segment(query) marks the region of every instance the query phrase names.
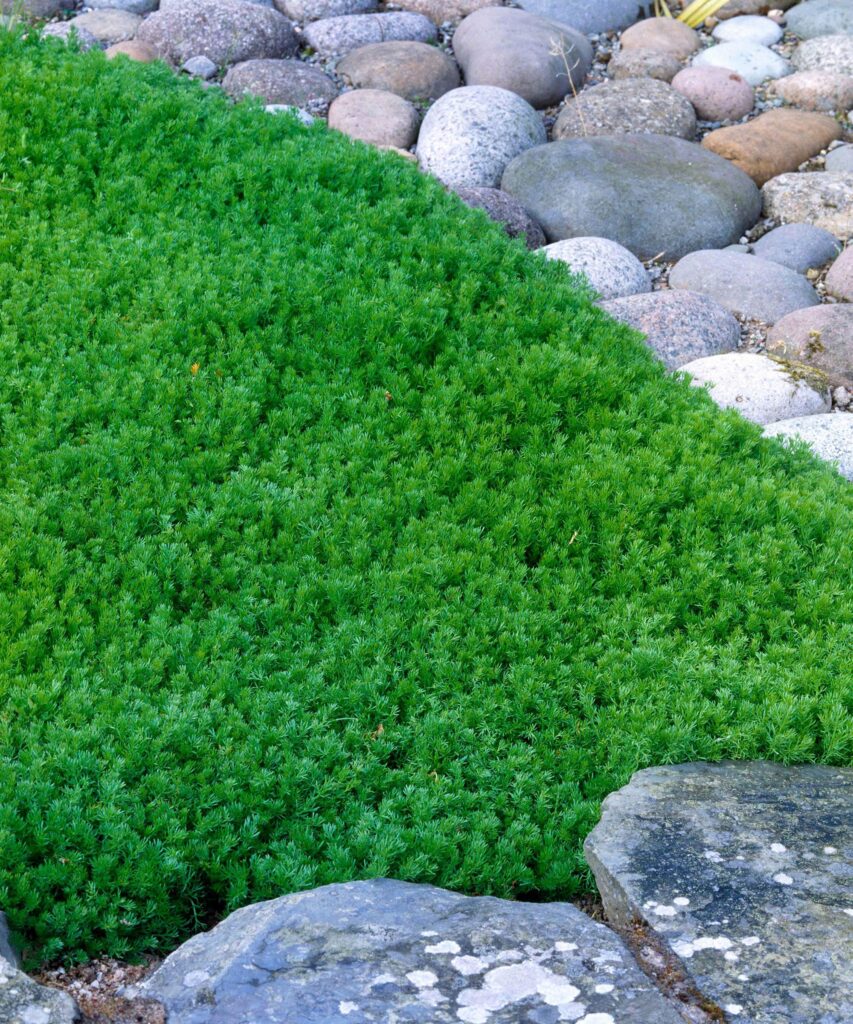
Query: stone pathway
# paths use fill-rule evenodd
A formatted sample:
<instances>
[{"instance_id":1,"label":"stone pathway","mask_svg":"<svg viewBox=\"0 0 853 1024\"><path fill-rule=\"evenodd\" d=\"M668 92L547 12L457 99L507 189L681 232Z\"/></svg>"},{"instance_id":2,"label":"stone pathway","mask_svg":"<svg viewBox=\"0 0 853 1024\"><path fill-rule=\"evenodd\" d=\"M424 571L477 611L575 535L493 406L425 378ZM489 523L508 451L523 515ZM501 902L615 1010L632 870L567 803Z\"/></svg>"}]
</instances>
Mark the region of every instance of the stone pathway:
<instances>
[{"instance_id":1,"label":"stone pathway","mask_svg":"<svg viewBox=\"0 0 853 1024\"><path fill-rule=\"evenodd\" d=\"M292 110L308 125L318 117L352 138L406 156L528 244L585 276L609 313L645 332L648 345L672 371L714 356L710 398L765 423L768 409L787 427L767 434L786 438L803 422L803 381L812 394L806 415L848 415L853 409L849 375L849 334L840 342L835 328L829 353L821 336L808 348L780 344L773 325L812 307L822 313L853 302L853 263L847 245L853 237L853 0L733 0L697 31L674 19L652 17L640 0L234 0L88 0L71 12L76 0L22 0L32 16L53 19L44 32L65 39L73 25L83 45L142 62L161 58L208 87L223 87L235 100L258 95L271 113ZM798 435L850 479L849 429L816 426ZM732 314L739 333L733 345ZM765 362L737 359L747 353Z\"/></svg>"}]
</instances>

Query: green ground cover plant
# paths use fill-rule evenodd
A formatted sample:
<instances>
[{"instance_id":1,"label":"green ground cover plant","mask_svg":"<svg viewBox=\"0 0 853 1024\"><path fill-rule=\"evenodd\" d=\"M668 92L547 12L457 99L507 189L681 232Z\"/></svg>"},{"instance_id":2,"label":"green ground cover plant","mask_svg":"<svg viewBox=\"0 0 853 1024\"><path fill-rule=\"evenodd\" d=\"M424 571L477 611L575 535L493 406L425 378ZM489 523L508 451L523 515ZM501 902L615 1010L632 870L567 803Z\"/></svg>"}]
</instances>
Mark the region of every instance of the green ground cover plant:
<instances>
[{"instance_id":1,"label":"green ground cover plant","mask_svg":"<svg viewBox=\"0 0 853 1024\"><path fill-rule=\"evenodd\" d=\"M580 847L605 796L642 765L729 757L849 763L853 754L851 655L853 648L853 488L803 451L788 452L657 365L636 336L606 319L560 265L533 256L404 161L201 89L158 68L0 35L0 901L34 961L166 949L243 903L327 882L382 875L525 899L571 898L590 886Z\"/></svg>"}]
</instances>

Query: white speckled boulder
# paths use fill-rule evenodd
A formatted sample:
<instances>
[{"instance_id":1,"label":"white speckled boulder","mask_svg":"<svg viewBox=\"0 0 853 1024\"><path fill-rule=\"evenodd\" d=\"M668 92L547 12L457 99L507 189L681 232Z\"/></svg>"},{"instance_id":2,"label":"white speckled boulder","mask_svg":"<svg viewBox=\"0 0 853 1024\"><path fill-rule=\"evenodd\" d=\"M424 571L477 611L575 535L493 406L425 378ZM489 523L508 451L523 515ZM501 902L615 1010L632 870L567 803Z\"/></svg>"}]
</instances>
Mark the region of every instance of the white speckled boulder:
<instances>
[{"instance_id":1,"label":"white speckled boulder","mask_svg":"<svg viewBox=\"0 0 853 1024\"><path fill-rule=\"evenodd\" d=\"M568 903L535 904L463 896L430 886L380 879L318 888L238 910L209 933L195 936L176 951L134 993L164 1002L170 1024L362 1024L411 1021L435 1024L519 1024L523 1022L580 1021L595 1024L680 1024L681 1018L641 972L618 937Z\"/></svg>"},{"instance_id":2,"label":"white speckled boulder","mask_svg":"<svg viewBox=\"0 0 853 1024\"><path fill-rule=\"evenodd\" d=\"M637 772L627 786L605 799L601 821L588 838L584 848L612 923L629 930L637 919L646 925L651 941L724 1013L731 1024L850 1024L853 1013L853 769L814 766L788 767L761 762L670 765Z\"/></svg>"},{"instance_id":3,"label":"white speckled boulder","mask_svg":"<svg viewBox=\"0 0 853 1024\"><path fill-rule=\"evenodd\" d=\"M804 441L818 458L833 464L841 475L847 479L853 481L853 415L836 413L796 418L770 424L764 431L764 436L783 438L788 442L795 441Z\"/></svg>"},{"instance_id":4,"label":"white speckled boulder","mask_svg":"<svg viewBox=\"0 0 853 1024\"><path fill-rule=\"evenodd\" d=\"M579 237L556 242L544 247L541 252L549 259L564 262L572 273L583 276L598 298L611 299L651 292L651 280L643 264L628 250L617 243L605 238Z\"/></svg>"}]
</instances>

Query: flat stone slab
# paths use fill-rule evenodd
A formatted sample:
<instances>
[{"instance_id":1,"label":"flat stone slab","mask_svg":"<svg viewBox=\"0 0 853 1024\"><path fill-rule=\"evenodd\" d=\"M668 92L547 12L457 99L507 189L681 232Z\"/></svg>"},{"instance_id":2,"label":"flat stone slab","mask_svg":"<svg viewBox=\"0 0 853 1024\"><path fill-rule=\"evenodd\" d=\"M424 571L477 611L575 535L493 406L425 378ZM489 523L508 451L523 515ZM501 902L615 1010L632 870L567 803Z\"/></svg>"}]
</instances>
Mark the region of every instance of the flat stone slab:
<instances>
[{"instance_id":1,"label":"flat stone slab","mask_svg":"<svg viewBox=\"0 0 853 1024\"><path fill-rule=\"evenodd\" d=\"M641 920L699 989L727 1015L724 1020L768 1024L850 1024L853 1013L853 769L812 766L788 767L761 762L661 766L636 773L628 785L605 799L601 821L588 838L585 849L611 922L624 929Z\"/></svg>"},{"instance_id":2,"label":"flat stone slab","mask_svg":"<svg viewBox=\"0 0 853 1024\"><path fill-rule=\"evenodd\" d=\"M167 1007L169 1024L399 1024L556 1024L561 1021L596 1024L682 1024L682 1019L637 966L617 935L567 903L528 904L483 897L466 897L430 886L379 879L324 887L239 909L209 933L195 936L173 953L151 977L127 994L160 1000Z\"/></svg>"}]
</instances>

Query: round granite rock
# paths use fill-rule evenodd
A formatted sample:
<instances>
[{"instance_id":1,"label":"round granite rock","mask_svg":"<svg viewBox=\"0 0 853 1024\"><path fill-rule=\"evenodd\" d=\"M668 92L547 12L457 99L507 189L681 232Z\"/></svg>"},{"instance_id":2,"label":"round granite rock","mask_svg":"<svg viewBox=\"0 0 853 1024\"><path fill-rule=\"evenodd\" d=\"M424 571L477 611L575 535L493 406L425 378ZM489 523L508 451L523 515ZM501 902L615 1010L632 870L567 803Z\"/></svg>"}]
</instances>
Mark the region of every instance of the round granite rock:
<instances>
[{"instance_id":1,"label":"round granite rock","mask_svg":"<svg viewBox=\"0 0 853 1024\"><path fill-rule=\"evenodd\" d=\"M434 46L412 41L392 41L372 44L353 50L338 62L335 71L347 81L358 88L389 91L410 101L435 99L460 86L459 70L455 62L448 54Z\"/></svg>"},{"instance_id":2,"label":"round granite rock","mask_svg":"<svg viewBox=\"0 0 853 1024\"><path fill-rule=\"evenodd\" d=\"M159 55L178 68L192 57L204 55L220 67L252 59L289 57L295 54L299 47L291 22L277 11L243 0L163 0L160 9L152 14L140 25L137 36L140 40L153 46Z\"/></svg>"},{"instance_id":3,"label":"round granite rock","mask_svg":"<svg viewBox=\"0 0 853 1024\"><path fill-rule=\"evenodd\" d=\"M397 0L397 5L404 10L422 14L430 19L437 25L456 24L476 10L493 4L493 0Z\"/></svg>"},{"instance_id":4,"label":"round granite rock","mask_svg":"<svg viewBox=\"0 0 853 1024\"><path fill-rule=\"evenodd\" d=\"M650 50L633 49L619 51L608 64L608 73L616 80L627 78L652 78L669 83L681 70L681 64L678 59L668 54Z\"/></svg>"},{"instance_id":5,"label":"round granite rock","mask_svg":"<svg viewBox=\"0 0 853 1024\"><path fill-rule=\"evenodd\" d=\"M853 481L853 415L840 413L828 414L803 416L772 423L763 432L765 437L773 437L805 442L817 457L833 464L841 475L847 479Z\"/></svg>"},{"instance_id":6,"label":"round granite rock","mask_svg":"<svg viewBox=\"0 0 853 1024\"><path fill-rule=\"evenodd\" d=\"M826 277L825 282L827 293L845 302L853 303L853 247L848 247L834 261Z\"/></svg>"},{"instance_id":7,"label":"round granite rock","mask_svg":"<svg viewBox=\"0 0 853 1024\"><path fill-rule=\"evenodd\" d=\"M773 323L795 310L818 304L819 299L814 289L806 278L782 265L759 257L729 251L705 250L690 253L681 259L670 272L669 283L672 288L685 289L708 295L733 313L752 319Z\"/></svg>"},{"instance_id":8,"label":"round granite rock","mask_svg":"<svg viewBox=\"0 0 853 1024\"><path fill-rule=\"evenodd\" d=\"M286 105L310 109L327 105L337 96L338 90L334 81L320 69L298 60L257 59L236 64L226 73L222 84L225 91L233 97L256 96L264 100L265 104Z\"/></svg>"},{"instance_id":9,"label":"round granite rock","mask_svg":"<svg viewBox=\"0 0 853 1024\"><path fill-rule=\"evenodd\" d=\"M740 340L740 325L731 313L707 296L683 290L664 290L645 294L639 294L600 303L601 307L616 319L641 332L647 344L669 370L674 370L693 360L735 350Z\"/></svg>"},{"instance_id":10,"label":"round granite rock","mask_svg":"<svg viewBox=\"0 0 853 1024\"><path fill-rule=\"evenodd\" d=\"M85 6L93 10L102 9L116 9L125 11L139 15L145 15L157 9L159 5L159 0L86 0Z\"/></svg>"},{"instance_id":11,"label":"round granite rock","mask_svg":"<svg viewBox=\"0 0 853 1024\"><path fill-rule=\"evenodd\" d=\"M770 46L782 39L783 31L778 22L766 17L745 15L722 21L713 29L713 38L721 43L726 42L754 43L765 46Z\"/></svg>"},{"instance_id":12,"label":"round granite rock","mask_svg":"<svg viewBox=\"0 0 853 1024\"><path fill-rule=\"evenodd\" d=\"M486 187L462 187L454 191L467 206L483 210L491 219L502 225L508 237L521 237L529 249L538 249L545 245L546 239L541 227L529 216L522 205L512 197L499 189Z\"/></svg>"},{"instance_id":13,"label":"round granite rock","mask_svg":"<svg viewBox=\"0 0 853 1024\"><path fill-rule=\"evenodd\" d=\"M656 17L642 20L626 30L621 37L621 50L645 49L667 54L679 60L686 59L699 48L700 42L698 34L691 28L677 19Z\"/></svg>"},{"instance_id":14,"label":"round granite rock","mask_svg":"<svg viewBox=\"0 0 853 1024\"><path fill-rule=\"evenodd\" d=\"M616 30L624 29L636 22L641 15L642 0L520 0L519 5L524 9L567 25L586 35Z\"/></svg>"},{"instance_id":15,"label":"round granite rock","mask_svg":"<svg viewBox=\"0 0 853 1024\"><path fill-rule=\"evenodd\" d=\"M417 153L421 168L451 187L498 186L507 164L520 153L545 141L546 133L541 118L531 106L515 93L490 86L470 86L448 92L429 109L422 124Z\"/></svg>"},{"instance_id":16,"label":"round granite rock","mask_svg":"<svg viewBox=\"0 0 853 1024\"><path fill-rule=\"evenodd\" d=\"M105 9L101 10L93 10L75 17L69 23L73 28L85 30L93 36L101 43L112 44L133 38L142 24L142 19L139 15L123 10Z\"/></svg>"},{"instance_id":17,"label":"round granite rock","mask_svg":"<svg viewBox=\"0 0 853 1024\"><path fill-rule=\"evenodd\" d=\"M376 146L408 149L415 141L417 137L419 118L416 108L410 103L396 94L374 89L360 89L345 93L334 100L329 110L328 126L360 141Z\"/></svg>"},{"instance_id":18,"label":"round granite rock","mask_svg":"<svg viewBox=\"0 0 853 1024\"><path fill-rule=\"evenodd\" d=\"M782 223L806 222L824 228L840 239L845 240L853 237L853 173L835 172L799 172L779 175L765 184L762 189L764 212L767 217Z\"/></svg>"},{"instance_id":19,"label":"round granite rock","mask_svg":"<svg viewBox=\"0 0 853 1024\"><path fill-rule=\"evenodd\" d=\"M580 33L542 17L513 8L489 7L476 11L462 22L453 36L453 49L468 85L492 85L515 92L537 109L555 105L572 89L581 89L592 62L592 49L587 39Z\"/></svg>"},{"instance_id":20,"label":"round granite rock","mask_svg":"<svg viewBox=\"0 0 853 1024\"><path fill-rule=\"evenodd\" d=\"M810 269L821 267L837 256L841 249L841 244L830 232L809 224L789 224L776 227L753 244L753 253L760 257L785 266L798 273L803 274Z\"/></svg>"},{"instance_id":21,"label":"round granite rock","mask_svg":"<svg viewBox=\"0 0 853 1024\"><path fill-rule=\"evenodd\" d=\"M516 197L543 227L550 242L577 236L605 237L617 241L644 260L662 254L673 260L697 249L722 246L735 242L760 216L760 193L749 177L725 160L695 144L669 136L647 135L623 135L564 140L531 149L512 160L504 173L502 187Z\"/></svg>"},{"instance_id":22,"label":"round granite rock","mask_svg":"<svg viewBox=\"0 0 853 1024\"><path fill-rule=\"evenodd\" d=\"M778 79L792 72L791 64L784 58L769 48L756 43L742 42L728 42L707 48L693 58L693 67L713 66L726 68L737 73L753 86L758 85L769 79Z\"/></svg>"},{"instance_id":23,"label":"round granite rock","mask_svg":"<svg viewBox=\"0 0 853 1024\"><path fill-rule=\"evenodd\" d=\"M807 0L792 8L788 13L786 21L788 30L803 39L836 34L853 34L853 0Z\"/></svg>"},{"instance_id":24,"label":"round granite rock","mask_svg":"<svg viewBox=\"0 0 853 1024\"><path fill-rule=\"evenodd\" d=\"M825 375L830 384L853 388L853 306L842 303L816 306L791 313L779 320L767 333L767 353L782 360L800 364Z\"/></svg>"},{"instance_id":25,"label":"round granite rock","mask_svg":"<svg viewBox=\"0 0 853 1024\"><path fill-rule=\"evenodd\" d=\"M682 366L681 371L689 375L694 386L708 388L711 398L720 408L737 410L747 419L761 425L796 416L806 416L826 412L831 408L827 389L816 389L799 375L766 356L751 353L731 352L695 360Z\"/></svg>"},{"instance_id":26,"label":"round granite rock","mask_svg":"<svg viewBox=\"0 0 853 1024\"><path fill-rule=\"evenodd\" d=\"M349 15L321 19L305 26L303 33L306 43L322 56L343 55L359 47L374 43L406 40L426 43L433 42L437 37L436 25L423 15L409 12L383 12L375 14Z\"/></svg>"},{"instance_id":27,"label":"round granite rock","mask_svg":"<svg viewBox=\"0 0 853 1024\"><path fill-rule=\"evenodd\" d=\"M691 103L680 93L664 82L649 78L631 78L617 81L609 81L583 92L567 101L554 124L553 137L558 139L625 134L648 134L676 136L685 139L693 139L696 129L696 116Z\"/></svg>"},{"instance_id":28,"label":"round granite rock","mask_svg":"<svg viewBox=\"0 0 853 1024\"><path fill-rule=\"evenodd\" d=\"M799 45L792 56L793 65L800 71L817 70L846 75L853 75L853 35L835 34L808 39Z\"/></svg>"},{"instance_id":29,"label":"round granite rock","mask_svg":"<svg viewBox=\"0 0 853 1024\"><path fill-rule=\"evenodd\" d=\"M70 21L52 22L44 26L41 33L43 38L57 38L68 44L75 38L81 52L100 47L100 43L90 32L83 28L73 26Z\"/></svg>"},{"instance_id":30,"label":"round granite rock","mask_svg":"<svg viewBox=\"0 0 853 1024\"><path fill-rule=\"evenodd\" d=\"M849 110L853 105L853 76L824 71L802 71L773 82L770 91L792 105L808 110L832 112Z\"/></svg>"},{"instance_id":31,"label":"round granite rock","mask_svg":"<svg viewBox=\"0 0 853 1024\"><path fill-rule=\"evenodd\" d=\"M755 100L753 87L740 75L726 68L709 66L699 67L693 66L679 71L672 81L672 87L682 94L693 106L697 116L703 120L715 122L740 120L752 110Z\"/></svg>"},{"instance_id":32,"label":"round granite rock","mask_svg":"<svg viewBox=\"0 0 853 1024\"><path fill-rule=\"evenodd\" d=\"M642 263L628 250L617 243L605 238L587 237L577 237L552 243L541 250L548 259L564 262L573 273L583 276L598 298L613 299L651 291L651 282L648 273Z\"/></svg>"},{"instance_id":33,"label":"round granite rock","mask_svg":"<svg viewBox=\"0 0 853 1024\"><path fill-rule=\"evenodd\" d=\"M330 17L361 14L375 11L377 7L377 0L275 0L275 7L289 18L297 22L304 23Z\"/></svg>"},{"instance_id":34,"label":"round granite rock","mask_svg":"<svg viewBox=\"0 0 853 1024\"><path fill-rule=\"evenodd\" d=\"M55 17L63 11L71 9L76 6L74 0L0 0L0 12L7 14L20 11L24 15L33 19L46 19Z\"/></svg>"},{"instance_id":35,"label":"round granite rock","mask_svg":"<svg viewBox=\"0 0 853 1024\"><path fill-rule=\"evenodd\" d=\"M847 144L832 150L828 153L825 159L825 170L832 173L844 173L853 174L853 145Z\"/></svg>"}]
</instances>

